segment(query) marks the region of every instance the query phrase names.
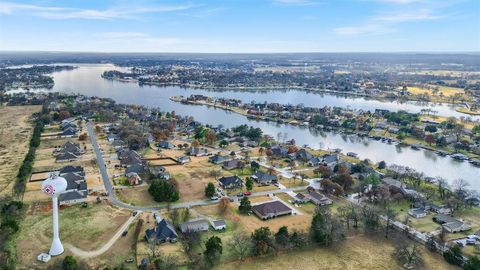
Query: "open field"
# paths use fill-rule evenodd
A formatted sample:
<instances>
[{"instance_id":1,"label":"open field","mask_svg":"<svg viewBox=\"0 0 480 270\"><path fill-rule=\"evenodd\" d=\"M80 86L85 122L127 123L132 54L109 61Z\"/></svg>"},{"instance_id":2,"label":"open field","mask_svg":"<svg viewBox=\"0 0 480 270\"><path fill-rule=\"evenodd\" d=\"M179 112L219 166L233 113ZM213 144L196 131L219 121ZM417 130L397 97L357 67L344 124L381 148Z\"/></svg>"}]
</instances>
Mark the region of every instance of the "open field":
<instances>
[{"instance_id":1,"label":"open field","mask_svg":"<svg viewBox=\"0 0 480 270\"><path fill-rule=\"evenodd\" d=\"M59 214L60 234L64 245L70 244L81 249L88 251L97 249L102 246L114 235L116 231L131 215L129 211L120 209L111 206L106 202L101 203L90 203L86 209L80 205L73 206L60 209ZM39 253L47 251L50 245L52 234L52 221L50 204L47 203L29 204L28 209L26 214L20 225L20 233L17 242L17 252L18 260L21 264L19 268L23 269L31 265L36 262L36 257Z\"/></svg>"},{"instance_id":2,"label":"open field","mask_svg":"<svg viewBox=\"0 0 480 270\"><path fill-rule=\"evenodd\" d=\"M0 198L11 194L18 170L28 150L28 146L33 127L28 121L29 117L34 113L40 111L41 106L0 106Z\"/></svg>"},{"instance_id":3,"label":"open field","mask_svg":"<svg viewBox=\"0 0 480 270\"><path fill-rule=\"evenodd\" d=\"M457 94L465 94L464 90L460 88L449 87L443 86L431 86L431 88L426 88L414 86L409 86L407 89L409 93L416 95L425 94L432 96L438 96L442 95L446 97L451 97ZM433 89L437 87L438 87L438 92L434 93Z\"/></svg>"},{"instance_id":4,"label":"open field","mask_svg":"<svg viewBox=\"0 0 480 270\"><path fill-rule=\"evenodd\" d=\"M116 195L120 200L135 206L148 206L159 205L159 203L155 202L152 197L148 191L148 186L140 186L140 187L120 189L117 189L114 191Z\"/></svg>"},{"instance_id":5,"label":"open field","mask_svg":"<svg viewBox=\"0 0 480 270\"><path fill-rule=\"evenodd\" d=\"M248 259L244 262L235 262L223 264L215 269L241 269L245 270L256 269L302 269L311 270L315 269L342 270L352 270L363 269L380 270L403 269L391 255L394 249L392 242L388 241L381 237L372 237L361 235L356 235L332 247L326 248L313 248L309 250L282 253L275 256ZM424 250L423 252L424 266L420 269L432 269L441 270L460 269L446 263L441 256Z\"/></svg>"}]
</instances>

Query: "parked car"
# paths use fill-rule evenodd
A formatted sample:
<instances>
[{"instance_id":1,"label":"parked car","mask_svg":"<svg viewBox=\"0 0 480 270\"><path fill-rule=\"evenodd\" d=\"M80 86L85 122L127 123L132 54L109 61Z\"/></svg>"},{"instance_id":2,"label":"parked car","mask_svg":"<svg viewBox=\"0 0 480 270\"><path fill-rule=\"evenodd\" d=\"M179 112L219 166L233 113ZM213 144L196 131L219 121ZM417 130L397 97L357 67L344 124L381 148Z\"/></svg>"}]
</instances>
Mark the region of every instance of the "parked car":
<instances>
[{"instance_id":1,"label":"parked car","mask_svg":"<svg viewBox=\"0 0 480 270\"><path fill-rule=\"evenodd\" d=\"M128 230L127 230L122 233L122 237L124 237L128 234Z\"/></svg>"},{"instance_id":2,"label":"parked car","mask_svg":"<svg viewBox=\"0 0 480 270\"><path fill-rule=\"evenodd\" d=\"M220 198L216 195L215 195L211 197L210 196L210 200L215 201L213 200L217 200Z\"/></svg>"},{"instance_id":3,"label":"parked car","mask_svg":"<svg viewBox=\"0 0 480 270\"><path fill-rule=\"evenodd\" d=\"M245 196L250 196L252 193L249 191L247 191L243 193Z\"/></svg>"},{"instance_id":4,"label":"parked car","mask_svg":"<svg viewBox=\"0 0 480 270\"><path fill-rule=\"evenodd\" d=\"M240 198L243 197L244 197L244 193L238 193L236 196Z\"/></svg>"}]
</instances>

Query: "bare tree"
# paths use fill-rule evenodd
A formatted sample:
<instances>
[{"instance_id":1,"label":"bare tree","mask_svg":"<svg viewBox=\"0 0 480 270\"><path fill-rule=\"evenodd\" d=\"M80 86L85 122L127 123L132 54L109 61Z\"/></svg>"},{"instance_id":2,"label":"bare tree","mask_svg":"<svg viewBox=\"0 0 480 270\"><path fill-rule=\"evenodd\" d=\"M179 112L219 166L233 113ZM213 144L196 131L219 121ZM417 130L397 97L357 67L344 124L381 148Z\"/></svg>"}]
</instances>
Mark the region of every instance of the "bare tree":
<instances>
[{"instance_id":1,"label":"bare tree","mask_svg":"<svg viewBox=\"0 0 480 270\"><path fill-rule=\"evenodd\" d=\"M412 269L416 266L420 266L422 263L421 245L416 241L412 241L404 236L399 235L396 241L396 246L395 250L393 254L401 263L403 263L404 267L408 269Z\"/></svg>"},{"instance_id":2,"label":"bare tree","mask_svg":"<svg viewBox=\"0 0 480 270\"><path fill-rule=\"evenodd\" d=\"M438 191L441 199L445 199L445 193L448 187L448 183L447 180L441 177L436 177L436 179L438 187Z\"/></svg>"},{"instance_id":3,"label":"bare tree","mask_svg":"<svg viewBox=\"0 0 480 270\"><path fill-rule=\"evenodd\" d=\"M230 246L231 251L238 259L242 261L251 253L253 246L252 240L251 239L246 233L242 232L238 232L233 235L232 238L229 243L229 248Z\"/></svg>"}]
</instances>

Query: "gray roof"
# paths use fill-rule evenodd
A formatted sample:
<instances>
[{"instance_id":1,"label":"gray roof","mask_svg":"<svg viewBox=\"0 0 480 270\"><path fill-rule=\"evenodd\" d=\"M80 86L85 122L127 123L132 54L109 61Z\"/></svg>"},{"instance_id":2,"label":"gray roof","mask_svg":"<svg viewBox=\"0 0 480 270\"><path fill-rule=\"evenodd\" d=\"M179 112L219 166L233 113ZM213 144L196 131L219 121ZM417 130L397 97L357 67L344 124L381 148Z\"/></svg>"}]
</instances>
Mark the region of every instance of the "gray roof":
<instances>
[{"instance_id":1,"label":"gray roof","mask_svg":"<svg viewBox=\"0 0 480 270\"><path fill-rule=\"evenodd\" d=\"M87 196L87 191L85 190L81 190L77 191L73 191L67 192L60 194L59 199L60 202L68 201L72 200L85 199Z\"/></svg>"},{"instance_id":2,"label":"gray roof","mask_svg":"<svg viewBox=\"0 0 480 270\"><path fill-rule=\"evenodd\" d=\"M178 236L173 226L170 224L164 219L162 221L158 223L156 227L152 229L147 229L145 232L147 239L152 239L150 238L154 237L158 240L163 241L161 240L165 241L169 239L176 239Z\"/></svg>"},{"instance_id":3,"label":"gray roof","mask_svg":"<svg viewBox=\"0 0 480 270\"><path fill-rule=\"evenodd\" d=\"M223 220L217 220L213 221L214 226L217 227L222 226L226 226L226 222Z\"/></svg>"},{"instance_id":4,"label":"gray roof","mask_svg":"<svg viewBox=\"0 0 480 270\"><path fill-rule=\"evenodd\" d=\"M207 231L208 229L209 224L207 220L203 219L196 219L198 220L194 220L185 222L180 225L180 229L182 232L193 231L200 231L205 229L205 227Z\"/></svg>"},{"instance_id":5,"label":"gray roof","mask_svg":"<svg viewBox=\"0 0 480 270\"><path fill-rule=\"evenodd\" d=\"M79 173L83 175L85 174L84 170L82 166L66 166L59 170L60 176L61 176L66 173Z\"/></svg>"}]
</instances>

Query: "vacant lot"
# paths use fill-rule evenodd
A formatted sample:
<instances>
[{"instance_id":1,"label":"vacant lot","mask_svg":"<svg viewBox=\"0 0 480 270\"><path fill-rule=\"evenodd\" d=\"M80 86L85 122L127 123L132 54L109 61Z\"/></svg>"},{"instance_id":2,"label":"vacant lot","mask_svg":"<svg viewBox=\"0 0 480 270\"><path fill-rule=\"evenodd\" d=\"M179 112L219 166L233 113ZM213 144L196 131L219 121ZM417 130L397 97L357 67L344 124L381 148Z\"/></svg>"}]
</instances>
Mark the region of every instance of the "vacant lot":
<instances>
[{"instance_id":1,"label":"vacant lot","mask_svg":"<svg viewBox=\"0 0 480 270\"><path fill-rule=\"evenodd\" d=\"M246 270L255 269L300 269L311 270L309 269L350 270L364 269L379 270L403 269L391 255L394 249L393 244L381 237L373 238L362 235L358 235L348 239L334 247L326 248L313 248L309 250L302 251L281 253L276 256L261 258L250 259L245 262L236 262L223 264L216 269L242 269ZM421 269L434 269L439 270L460 269L446 263L441 256L423 250L423 256L425 263Z\"/></svg>"},{"instance_id":2,"label":"vacant lot","mask_svg":"<svg viewBox=\"0 0 480 270\"><path fill-rule=\"evenodd\" d=\"M33 127L28 121L29 117L34 113L40 111L41 106L0 106L0 198L7 195L11 194L12 190L18 170L28 150L28 146Z\"/></svg>"},{"instance_id":3,"label":"vacant lot","mask_svg":"<svg viewBox=\"0 0 480 270\"><path fill-rule=\"evenodd\" d=\"M410 86L406 89L412 94L418 95L423 94L432 95L430 96L441 95L446 97L450 97L455 95L456 94L463 94L465 93L463 89L459 88L449 87L443 86L432 86L431 88L427 88L412 86ZM435 89L438 87L438 91L434 91L433 89Z\"/></svg>"},{"instance_id":4,"label":"vacant lot","mask_svg":"<svg viewBox=\"0 0 480 270\"><path fill-rule=\"evenodd\" d=\"M60 235L64 245L70 244L86 251L95 250L104 245L116 232L121 225L131 216L129 211L112 207L108 203L104 202L99 204L93 202L86 208L79 205L68 207L59 211ZM48 251L51 243L52 231L52 216L50 204L44 203L38 204L30 204L24 219L21 224L21 229L17 243L17 251L18 261L22 263L22 269L33 264L36 260L36 257L39 253Z\"/></svg>"}]
</instances>

